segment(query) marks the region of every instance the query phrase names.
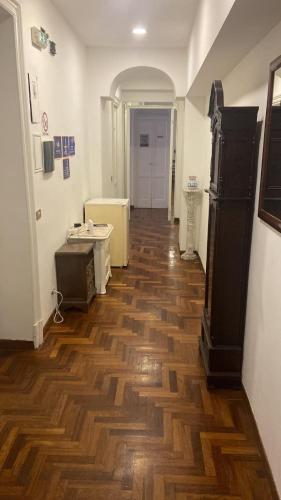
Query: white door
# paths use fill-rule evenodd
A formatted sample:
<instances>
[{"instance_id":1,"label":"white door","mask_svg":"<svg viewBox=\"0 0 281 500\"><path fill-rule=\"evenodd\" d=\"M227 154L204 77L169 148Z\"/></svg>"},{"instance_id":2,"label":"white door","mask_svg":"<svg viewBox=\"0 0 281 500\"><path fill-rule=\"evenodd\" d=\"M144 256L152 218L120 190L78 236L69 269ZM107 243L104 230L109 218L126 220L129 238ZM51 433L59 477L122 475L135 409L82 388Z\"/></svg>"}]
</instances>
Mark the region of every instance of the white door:
<instances>
[{"instance_id":1,"label":"white door","mask_svg":"<svg viewBox=\"0 0 281 500\"><path fill-rule=\"evenodd\" d=\"M151 199L152 195L151 182L152 150L152 141L153 129L151 120L142 118L136 121L135 151L136 155L134 178L135 208L151 208Z\"/></svg>"},{"instance_id":2,"label":"white door","mask_svg":"<svg viewBox=\"0 0 281 500\"><path fill-rule=\"evenodd\" d=\"M152 117L140 117L136 118L135 135L134 189L134 204L136 208L168 208L169 165L169 144L170 140L169 133L170 125L168 115Z\"/></svg>"},{"instance_id":3,"label":"white door","mask_svg":"<svg viewBox=\"0 0 281 500\"><path fill-rule=\"evenodd\" d=\"M153 127L152 139L153 143L152 148L153 148L151 166L151 208L168 208L169 161L169 138L168 134L169 130L169 124L167 120L159 119L155 119L153 122L154 126Z\"/></svg>"}]
</instances>

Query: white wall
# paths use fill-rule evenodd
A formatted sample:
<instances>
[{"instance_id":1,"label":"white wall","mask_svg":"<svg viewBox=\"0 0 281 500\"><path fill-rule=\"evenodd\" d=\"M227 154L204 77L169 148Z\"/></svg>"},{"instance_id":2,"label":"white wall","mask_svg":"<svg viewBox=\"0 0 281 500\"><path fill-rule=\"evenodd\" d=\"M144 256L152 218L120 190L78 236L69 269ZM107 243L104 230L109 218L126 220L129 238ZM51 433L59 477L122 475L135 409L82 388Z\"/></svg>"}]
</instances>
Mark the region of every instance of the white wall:
<instances>
[{"instance_id":1,"label":"white wall","mask_svg":"<svg viewBox=\"0 0 281 500\"><path fill-rule=\"evenodd\" d=\"M170 103L174 101L174 92L170 91L140 90L122 90L121 97L124 102L134 103L145 102L157 102Z\"/></svg>"},{"instance_id":2,"label":"white wall","mask_svg":"<svg viewBox=\"0 0 281 500\"><path fill-rule=\"evenodd\" d=\"M176 161L175 182L174 205L174 218L180 218L181 214L182 188L182 173L184 165L184 142L185 136L184 131L185 109L185 99L176 99L177 114L175 131L176 139Z\"/></svg>"},{"instance_id":3,"label":"white wall","mask_svg":"<svg viewBox=\"0 0 281 500\"><path fill-rule=\"evenodd\" d=\"M112 101L108 99L101 99L101 120L102 160L102 192L107 194L108 197L112 198L116 196L116 187L113 181L113 136L112 105L113 105Z\"/></svg>"},{"instance_id":4,"label":"white wall","mask_svg":"<svg viewBox=\"0 0 281 500\"><path fill-rule=\"evenodd\" d=\"M199 182L199 186L203 191L201 198L198 200L197 221L196 249L200 256L204 268L206 264L206 249L208 216L208 195L204 193L204 189L209 188L210 170L211 143L210 122L207 113L206 99L203 97L195 97L190 99L186 98L185 109L185 122L184 133L185 137L184 144L184 158L182 176L182 187L185 185L189 175L197 175ZM181 188L181 205L180 226L179 241L181 251L186 249L187 218L185 197Z\"/></svg>"},{"instance_id":5,"label":"white wall","mask_svg":"<svg viewBox=\"0 0 281 500\"><path fill-rule=\"evenodd\" d=\"M171 78L174 83L177 97L185 95L186 89L186 51L182 49L128 49L94 48L96 49L88 49L88 68L89 72L88 85L88 133L90 166L91 184L92 196L108 195L102 190L102 148L101 125L101 97L111 95L111 88L114 80L122 71L139 66L155 68L164 72Z\"/></svg>"},{"instance_id":6,"label":"white wall","mask_svg":"<svg viewBox=\"0 0 281 500\"><path fill-rule=\"evenodd\" d=\"M0 339L33 340L33 316L32 275L30 253L29 226L24 167L20 107L17 74L13 19L10 15L6 20L0 23L0 65L1 69L0 86L0 169L1 173L0 194L0 221L1 235L0 258Z\"/></svg>"},{"instance_id":7,"label":"white wall","mask_svg":"<svg viewBox=\"0 0 281 500\"><path fill-rule=\"evenodd\" d=\"M191 88L197 76L202 69L209 53L223 26L236 0L204 0L200 0L190 37L186 53L186 88L185 95L187 95L185 110L184 143L184 157L182 175L182 185L177 187L178 195L180 199L180 222L179 243L181 252L186 249L187 226L186 219L186 201L182 192L183 187L189 175L197 175L200 183L200 187L204 189L209 186L209 179L205 165L209 163L210 157L209 134L206 132L209 126L205 104L205 94L195 91L193 95L202 97L191 97ZM201 202L201 208L197 212L197 224L196 247L204 267L206 264L206 230L208 222L208 206L207 195L203 192Z\"/></svg>"},{"instance_id":8,"label":"white wall","mask_svg":"<svg viewBox=\"0 0 281 500\"><path fill-rule=\"evenodd\" d=\"M125 198L125 106L121 101L117 110L117 188L116 197L121 198Z\"/></svg>"},{"instance_id":9,"label":"white wall","mask_svg":"<svg viewBox=\"0 0 281 500\"><path fill-rule=\"evenodd\" d=\"M191 87L210 50L232 7L236 0L200 0L200 1L189 41L187 52L187 93Z\"/></svg>"},{"instance_id":10,"label":"white wall","mask_svg":"<svg viewBox=\"0 0 281 500\"><path fill-rule=\"evenodd\" d=\"M113 198L124 198L125 194L124 184L125 168L125 146L124 141L125 135L124 124L124 107L122 101L119 102L115 101L116 125L116 168L114 166L113 125L113 116L114 110L112 98L101 98L101 158L102 180L102 192L106 197Z\"/></svg>"},{"instance_id":11,"label":"white wall","mask_svg":"<svg viewBox=\"0 0 281 500\"><path fill-rule=\"evenodd\" d=\"M148 101L163 102L173 102L175 98L175 89L173 88L173 84L170 78L166 77L163 73L154 69L141 68L137 70L128 70L129 75L125 76L123 72L119 85L120 95L123 101L130 102L144 102Z\"/></svg>"},{"instance_id":12,"label":"white wall","mask_svg":"<svg viewBox=\"0 0 281 500\"><path fill-rule=\"evenodd\" d=\"M281 78L280 76L276 74L275 76L274 83L273 92L273 96L274 98L279 97L280 99L281 91Z\"/></svg>"},{"instance_id":13,"label":"white wall","mask_svg":"<svg viewBox=\"0 0 281 500\"><path fill-rule=\"evenodd\" d=\"M243 370L243 382L253 410L279 493L281 494L281 380L281 301L280 297L281 279L281 234L259 219L257 215L263 140L262 136L259 161L259 172L257 186L256 205L254 221L250 270ZM269 65L271 61L280 55L281 22L255 47L227 77L224 81L225 96L227 105L260 105L259 119L265 120Z\"/></svg>"},{"instance_id":14,"label":"white wall","mask_svg":"<svg viewBox=\"0 0 281 500\"><path fill-rule=\"evenodd\" d=\"M46 0L22 0L25 60L27 72L37 72L39 83L39 95L41 112L46 111L49 119L49 135L74 135L76 140L76 156L70 159L71 178L63 181L62 160L56 160L55 171L51 174L45 175L41 172L33 175L35 200L37 209L42 208L42 219L37 222L37 234L39 258L40 286L42 318L45 324L54 308L54 300L50 292L56 285L54 253L65 241L66 231L73 222L82 220L83 202L90 197L90 192L88 178L88 165L85 140L86 136L86 50L68 26L50 1ZM48 53L48 49L40 51L32 46L30 30L32 26L43 26L57 44L57 54L54 58ZM33 133L41 133L41 124L35 125L30 124L30 141Z\"/></svg>"}]
</instances>

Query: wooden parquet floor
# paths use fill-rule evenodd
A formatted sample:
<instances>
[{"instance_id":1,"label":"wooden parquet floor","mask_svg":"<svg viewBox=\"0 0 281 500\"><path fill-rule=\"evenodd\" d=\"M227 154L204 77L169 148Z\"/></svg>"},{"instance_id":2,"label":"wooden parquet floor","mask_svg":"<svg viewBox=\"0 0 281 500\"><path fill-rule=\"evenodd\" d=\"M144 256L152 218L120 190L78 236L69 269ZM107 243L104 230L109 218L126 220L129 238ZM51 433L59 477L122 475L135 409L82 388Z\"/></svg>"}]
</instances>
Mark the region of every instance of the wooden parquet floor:
<instances>
[{"instance_id":1,"label":"wooden parquet floor","mask_svg":"<svg viewBox=\"0 0 281 500\"><path fill-rule=\"evenodd\" d=\"M65 324L49 328L43 348L36 352L1 353L0 364L0 499L12 500L224 500L276 499L246 399L241 391L223 390L207 392L198 346L205 279L199 262L187 263L180 260L178 248L178 227L166 223L166 212L161 210L135 210L132 215L130 264L127 270L115 270L106 296L96 298L89 313L67 312Z\"/></svg>"}]
</instances>

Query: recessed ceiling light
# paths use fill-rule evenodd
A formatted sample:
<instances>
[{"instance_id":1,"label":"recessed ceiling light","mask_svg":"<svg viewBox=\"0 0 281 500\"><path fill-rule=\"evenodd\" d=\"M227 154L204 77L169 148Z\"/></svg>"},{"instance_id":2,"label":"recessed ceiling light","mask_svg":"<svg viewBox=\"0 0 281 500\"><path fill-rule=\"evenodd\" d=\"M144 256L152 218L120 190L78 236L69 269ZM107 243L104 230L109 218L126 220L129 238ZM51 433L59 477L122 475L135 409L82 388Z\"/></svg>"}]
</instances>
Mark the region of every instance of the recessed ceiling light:
<instances>
[{"instance_id":1,"label":"recessed ceiling light","mask_svg":"<svg viewBox=\"0 0 281 500\"><path fill-rule=\"evenodd\" d=\"M145 35L147 32L147 30L143 27L138 26L138 27L133 28L132 33L136 35Z\"/></svg>"}]
</instances>

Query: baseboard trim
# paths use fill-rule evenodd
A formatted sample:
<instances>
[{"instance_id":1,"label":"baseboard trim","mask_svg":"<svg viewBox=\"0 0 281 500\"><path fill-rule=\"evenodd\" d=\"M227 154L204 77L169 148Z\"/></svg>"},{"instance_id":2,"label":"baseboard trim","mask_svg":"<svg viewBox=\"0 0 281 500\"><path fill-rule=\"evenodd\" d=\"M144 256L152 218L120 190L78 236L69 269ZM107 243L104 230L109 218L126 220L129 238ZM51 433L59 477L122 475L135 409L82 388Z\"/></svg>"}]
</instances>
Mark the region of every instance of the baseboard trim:
<instances>
[{"instance_id":1,"label":"baseboard trim","mask_svg":"<svg viewBox=\"0 0 281 500\"><path fill-rule=\"evenodd\" d=\"M243 384L243 382L241 388L247 404L254 423L255 429L256 435L257 433L261 454L265 461L267 472L270 476L273 487L272 493L274 500L280 500L276 485L271 469L267 455L260 434L254 414L248 397L247 393Z\"/></svg>"},{"instance_id":2,"label":"baseboard trim","mask_svg":"<svg viewBox=\"0 0 281 500\"><path fill-rule=\"evenodd\" d=\"M53 319L55 314L55 309L54 309L48 319L43 328L43 339L46 336L47 332L53 323Z\"/></svg>"},{"instance_id":3,"label":"baseboard trim","mask_svg":"<svg viewBox=\"0 0 281 500\"><path fill-rule=\"evenodd\" d=\"M0 342L0 350L14 351L23 350L34 350L34 342L32 341L17 340L1 339Z\"/></svg>"},{"instance_id":4,"label":"baseboard trim","mask_svg":"<svg viewBox=\"0 0 281 500\"><path fill-rule=\"evenodd\" d=\"M43 321L41 320L39 321L33 325L33 337L34 345L35 349L38 349L43 343Z\"/></svg>"},{"instance_id":5,"label":"baseboard trim","mask_svg":"<svg viewBox=\"0 0 281 500\"><path fill-rule=\"evenodd\" d=\"M204 274L205 277L206 275L206 273L203 266L200 256L198 252L198 251L195 250L194 252L196 255L199 261L200 266L202 271ZM180 250L180 255L184 254L185 252L185 250Z\"/></svg>"},{"instance_id":6,"label":"baseboard trim","mask_svg":"<svg viewBox=\"0 0 281 500\"><path fill-rule=\"evenodd\" d=\"M204 276L206 276L206 273L202 263L202 261L198 252L196 250L195 252L198 258L202 272L204 273Z\"/></svg>"}]
</instances>

